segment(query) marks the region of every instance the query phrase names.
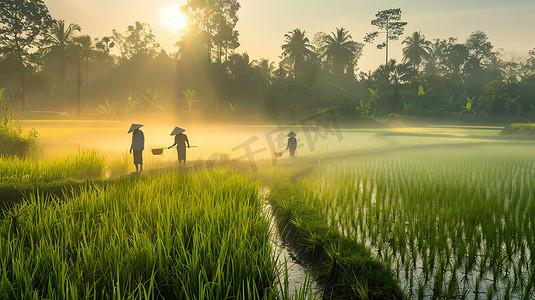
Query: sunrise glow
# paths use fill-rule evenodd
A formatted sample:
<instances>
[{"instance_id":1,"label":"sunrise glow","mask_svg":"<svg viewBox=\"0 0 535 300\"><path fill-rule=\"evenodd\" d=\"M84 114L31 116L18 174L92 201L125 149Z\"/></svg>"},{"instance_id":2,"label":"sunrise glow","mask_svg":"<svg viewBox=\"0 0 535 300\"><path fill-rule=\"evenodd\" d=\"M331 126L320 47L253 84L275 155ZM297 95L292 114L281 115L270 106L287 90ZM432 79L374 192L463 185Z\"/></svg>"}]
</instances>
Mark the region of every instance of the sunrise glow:
<instances>
[{"instance_id":1,"label":"sunrise glow","mask_svg":"<svg viewBox=\"0 0 535 300\"><path fill-rule=\"evenodd\" d=\"M160 21L163 26L169 30L173 32L178 32L186 27L187 19L185 15L180 11L180 4L176 3L171 3L161 9L160 14Z\"/></svg>"}]
</instances>

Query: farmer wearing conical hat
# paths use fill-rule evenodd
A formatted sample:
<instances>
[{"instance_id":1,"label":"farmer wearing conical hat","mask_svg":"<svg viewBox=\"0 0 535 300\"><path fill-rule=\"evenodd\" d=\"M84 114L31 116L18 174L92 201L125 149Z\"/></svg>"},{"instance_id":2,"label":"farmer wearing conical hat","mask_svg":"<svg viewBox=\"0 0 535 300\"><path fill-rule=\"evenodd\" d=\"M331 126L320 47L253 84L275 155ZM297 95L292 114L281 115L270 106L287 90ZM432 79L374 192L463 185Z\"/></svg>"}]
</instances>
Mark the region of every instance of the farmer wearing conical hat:
<instances>
[{"instance_id":1,"label":"farmer wearing conical hat","mask_svg":"<svg viewBox=\"0 0 535 300\"><path fill-rule=\"evenodd\" d=\"M132 137L132 141L130 149L131 154L133 151L134 163L136 168L136 172L139 172L143 171L143 163L142 152L144 148L144 135L140 128L144 125L138 124L132 124L128 132L129 133L133 132Z\"/></svg>"},{"instance_id":2,"label":"farmer wearing conical hat","mask_svg":"<svg viewBox=\"0 0 535 300\"><path fill-rule=\"evenodd\" d=\"M178 127L175 127L173 131L172 130L171 135L175 135L175 140L174 144L168 147L168 149L176 145L177 147L177 151L179 166L181 161L183 161L185 166L186 158L186 143L188 148L190 148L190 146L189 141L187 137L183 132L186 130Z\"/></svg>"},{"instance_id":3,"label":"farmer wearing conical hat","mask_svg":"<svg viewBox=\"0 0 535 300\"><path fill-rule=\"evenodd\" d=\"M297 145L296 134L292 131L289 132L287 136L289 137L287 146L286 150L289 150L289 153L290 157L295 157L295 151L297 147Z\"/></svg>"}]
</instances>

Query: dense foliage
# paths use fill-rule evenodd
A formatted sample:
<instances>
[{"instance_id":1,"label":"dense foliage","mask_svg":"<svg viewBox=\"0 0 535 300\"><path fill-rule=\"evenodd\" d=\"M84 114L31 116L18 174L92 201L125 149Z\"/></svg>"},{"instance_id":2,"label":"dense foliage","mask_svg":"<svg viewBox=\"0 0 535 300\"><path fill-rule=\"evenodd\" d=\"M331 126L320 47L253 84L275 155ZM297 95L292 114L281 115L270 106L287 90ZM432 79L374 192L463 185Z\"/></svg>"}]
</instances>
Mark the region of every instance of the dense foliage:
<instances>
[{"instance_id":1,"label":"dense foliage","mask_svg":"<svg viewBox=\"0 0 535 300\"><path fill-rule=\"evenodd\" d=\"M36 133L33 129L27 132L23 131L18 122L13 118L12 113L8 108L4 95L5 89L0 89L0 106L3 106L3 113L0 125L0 156L12 157L16 156L19 158L26 158L36 151Z\"/></svg>"},{"instance_id":2,"label":"dense foliage","mask_svg":"<svg viewBox=\"0 0 535 300\"><path fill-rule=\"evenodd\" d=\"M278 115L324 112L328 110L357 118L382 116L392 112L410 116L484 118L505 116L524 121L533 118L535 111L535 50L516 58L503 50L496 50L484 32L476 30L464 42L454 37L428 39L419 31L403 37L405 22L401 22L401 8L379 11L371 23L381 30L367 35L364 40L370 42L385 32L386 38L379 48L386 47L386 62L375 70L357 73L357 64L364 44L346 29L338 28L329 33L320 32L312 36L299 27L281 34L281 61L277 64L265 58L253 59L246 53L237 52L239 33L236 29L240 4L237 0L213 1L188 0L182 9L191 21L176 44L178 52L168 53L161 49L149 24L137 22L124 30L112 29L109 36L93 38L83 34L83 27L58 20L50 22L46 8L40 0L32 6L12 5L6 8L22 16L30 11L33 17L19 19L24 28L10 27L11 21L4 16L0 24L6 35L0 42L0 87L4 87L12 105L38 110L77 111L110 114L125 114L151 110L194 111L208 113L225 111L231 115L237 111ZM400 38L403 46L403 58L398 60L388 59L388 43L399 43ZM16 49L14 42L25 30L30 30L27 43L33 48ZM186 90L194 91L195 99L184 97ZM374 90L373 101L369 101L369 89Z\"/></svg>"}]
</instances>

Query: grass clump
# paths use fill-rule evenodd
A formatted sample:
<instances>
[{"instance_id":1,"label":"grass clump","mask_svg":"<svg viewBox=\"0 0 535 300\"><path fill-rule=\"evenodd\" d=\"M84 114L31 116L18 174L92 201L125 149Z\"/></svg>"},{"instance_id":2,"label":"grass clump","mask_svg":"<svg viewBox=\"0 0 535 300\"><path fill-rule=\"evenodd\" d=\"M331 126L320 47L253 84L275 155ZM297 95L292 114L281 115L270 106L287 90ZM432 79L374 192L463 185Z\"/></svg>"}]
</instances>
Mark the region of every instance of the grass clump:
<instances>
[{"instance_id":1,"label":"grass clump","mask_svg":"<svg viewBox=\"0 0 535 300\"><path fill-rule=\"evenodd\" d=\"M34 129L27 132L23 132L19 122L13 118L12 112L8 109L7 102L7 97L4 96L5 88L0 89L0 105L3 106L3 114L0 122L0 156L24 158L31 156L37 148L36 139L37 133Z\"/></svg>"},{"instance_id":2,"label":"grass clump","mask_svg":"<svg viewBox=\"0 0 535 300\"><path fill-rule=\"evenodd\" d=\"M535 136L535 124L531 123L514 123L504 127L500 134L503 135L510 135L527 136L531 136L529 137Z\"/></svg>"},{"instance_id":3,"label":"grass clump","mask_svg":"<svg viewBox=\"0 0 535 300\"><path fill-rule=\"evenodd\" d=\"M369 250L362 244L357 243L329 227L327 218L312 207L306 203L303 193L286 179L279 179L273 183L270 196L275 212L278 216L278 222L284 237L296 250L299 258L312 269L312 273L324 287L324 296L328 298L341 299L404 299L404 296L390 269L384 264L373 258Z\"/></svg>"},{"instance_id":4,"label":"grass clump","mask_svg":"<svg viewBox=\"0 0 535 300\"><path fill-rule=\"evenodd\" d=\"M120 179L111 184L88 187L75 197L65 199L62 203L50 202L38 197L9 212L0 223L0 263L3 267L0 277L0 298L112 298L217 299L273 299L278 294L275 285L277 281L273 256L268 241L269 222L261 216L258 183L245 176L235 175L228 171L224 178L216 177L210 169L186 173L175 170L160 173Z\"/></svg>"},{"instance_id":5,"label":"grass clump","mask_svg":"<svg viewBox=\"0 0 535 300\"><path fill-rule=\"evenodd\" d=\"M30 159L21 159L14 157L0 157L0 178L3 183L21 184L25 183L37 185L54 181L69 179L75 179L79 180L99 178L103 176L107 166L105 158L99 154L96 150L82 150L79 154L62 159L58 159L47 161L38 161Z\"/></svg>"}]
</instances>

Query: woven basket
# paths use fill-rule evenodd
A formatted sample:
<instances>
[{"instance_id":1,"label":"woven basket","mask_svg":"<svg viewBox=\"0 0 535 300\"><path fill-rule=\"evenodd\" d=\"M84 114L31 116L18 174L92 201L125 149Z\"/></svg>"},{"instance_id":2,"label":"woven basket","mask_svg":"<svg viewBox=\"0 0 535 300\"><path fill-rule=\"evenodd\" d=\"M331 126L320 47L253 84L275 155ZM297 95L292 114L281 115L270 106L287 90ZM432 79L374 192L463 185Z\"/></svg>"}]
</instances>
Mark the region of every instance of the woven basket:
<instances>
[{"instance_id":1,"label":"woven basket","mask_svg":"<svg viewBox=\"0 0 535 300\"><path fill-rule=\"evenodd\" d=\"M163 152L163 148L158 148L160 149L153 149L151 150L153 155L161 155Z\"/></svg>"}]
</instances>

